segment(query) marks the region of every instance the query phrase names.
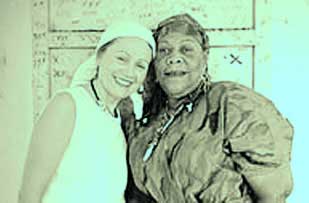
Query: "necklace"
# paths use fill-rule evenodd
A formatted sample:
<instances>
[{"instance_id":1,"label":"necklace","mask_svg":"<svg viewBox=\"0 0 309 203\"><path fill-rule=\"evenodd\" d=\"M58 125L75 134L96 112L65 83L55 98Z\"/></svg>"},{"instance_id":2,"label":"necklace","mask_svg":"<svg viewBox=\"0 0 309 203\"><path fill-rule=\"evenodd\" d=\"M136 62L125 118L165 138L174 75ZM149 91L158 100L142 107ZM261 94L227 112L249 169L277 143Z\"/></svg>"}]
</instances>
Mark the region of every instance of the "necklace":
<instances>
[{"instance_id":1,"label":"necklace","mask_svg":"<svg viewBox=\"0 0 309 203\"><path fill-rule=\"evenodd\" d=\"M105 110L105 108L106 108L104 103L103 103L98 95L98 94L94 85L94 79L92 79L91 78L90 83L91 90L95 98L95 101L97 105L101 107Z\"/></svg>"},{"instance_id":2,"label":"necklace","mask_svg":"<svg viewBox=\"0 0 309 203\"><path fill-rule=\"evenodd\" d=\"M143 161L146 162L152 155L159 143L162 137L167 130L172 124L179 115L180 115L185 107L190 114L193 110L193 107L194 103L204 91L205 94L204 88L204 84L203 83L191 94L187 96L190 98L182 102L182 104L177 107L175 111L170 114L166 113L169 111L166 111L164 115L165 120L161 126L156 131L154 137L148 144L145 152L143 157Z\"/></svg>"},{"instance_id":3,"label":"necklace","mask_svg":"<svg viewBox=\"0 0 309 203\"><path fill-rule=\"evenodd\" d=\"M90 82L91 91L95 98L95 101L98 106L104 111L107 112L114 117L118 117L116 110L115 111L113 114L112 111L109 110L105 104L100 98L94 84L94 79L91 79Z\"/></svg>"},{"instance_id":4,"label":"necklace","mask_svg":"<svg viewBox=\"0 0 309 203\"><path fill-rule=\"evenodd\" d=\"M143 161L146 162L151 156L161 139L163 135L171 125L180 113L181 113L185 106L185 104L181 104L176 110L175 112L170 115L166 113L165 114L164 116L168 118L161 127L156 130L154 138L150 141L143 157ZM188 104L191 105L191 104L192 103Z\"/></svg>"}]
</instances>

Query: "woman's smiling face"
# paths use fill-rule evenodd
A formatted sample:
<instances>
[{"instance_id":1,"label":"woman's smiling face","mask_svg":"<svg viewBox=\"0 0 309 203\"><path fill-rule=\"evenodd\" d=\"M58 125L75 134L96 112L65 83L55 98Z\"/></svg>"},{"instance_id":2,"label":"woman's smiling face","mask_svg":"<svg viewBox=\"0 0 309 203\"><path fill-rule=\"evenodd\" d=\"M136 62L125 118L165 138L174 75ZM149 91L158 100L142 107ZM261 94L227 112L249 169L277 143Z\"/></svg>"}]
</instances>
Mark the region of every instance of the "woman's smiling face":
<instances>
[{"instance_id":1,"label":"woman's smiling face","mask_svg":"<svg viewBox=\"0 0 309 203\"><path fill-rule=\"evenodd\" d=\"M97 64L100 68L99 69L99 82L105 90L109 95L116 99L121 99L125 98L129 96L134 92L142 85L146 75L150 63L152 59L152 51L149 45L144 40L134 37L123 37L117 39L110 44L102 53L98 53L97 60Z\"/></svg>"},{"instance_id":2,"label":"woman's smiling face","mask_svg":"<svg viewBox=\"0 0 309 203\"><path fill-rule=\"evenodd\" d=\"M169 97L178 98L186 95L195 89L201 81L201 77L204 72L205 67L207 58L207 54L203 50L201 46L195 38L189 35L184 34L176 32L174 32L166 35L158 40L157 55L155 61L155 68L157 80L159 81L160 85Z\"/></svg>"}]
</instances>

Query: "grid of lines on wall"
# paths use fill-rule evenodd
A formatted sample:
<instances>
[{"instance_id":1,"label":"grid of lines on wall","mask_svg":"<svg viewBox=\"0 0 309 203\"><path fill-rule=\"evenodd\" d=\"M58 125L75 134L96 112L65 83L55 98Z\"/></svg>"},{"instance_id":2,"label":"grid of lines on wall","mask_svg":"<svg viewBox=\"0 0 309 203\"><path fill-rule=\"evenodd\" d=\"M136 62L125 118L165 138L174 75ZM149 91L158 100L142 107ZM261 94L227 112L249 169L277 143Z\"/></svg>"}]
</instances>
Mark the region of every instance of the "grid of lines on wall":
<instances>
[{"instance_id":1,"label":"grid of lines on wall","mask_svg":"<svg viewBox=\"0 0 309 203\"><path fill-rule=\"evenodd\" d=\"M213 81L222 80L232 80L253 88L256 84L256 67L265 67L269 62L269 49L266 42L270 39L267 33L269 29L270 7L266 1L244 0L227 1L223 0L205 0L201 1L187 0L172 0L168 1L160 0L147 1L131 0L125 0L121 3L111 3L107 0L32 0L33 26L33 85L34 107L34 119L38 116L45 104L57 90L67 87L76 68L92 54L101 34L109 23L116 18L134 18L138 20L149 28L154 29L157 23L169 16L181 13L189 13L200 22L207 32L210 39L210 52L208 62L209 70Z\"/></svg>"}]
</instances>

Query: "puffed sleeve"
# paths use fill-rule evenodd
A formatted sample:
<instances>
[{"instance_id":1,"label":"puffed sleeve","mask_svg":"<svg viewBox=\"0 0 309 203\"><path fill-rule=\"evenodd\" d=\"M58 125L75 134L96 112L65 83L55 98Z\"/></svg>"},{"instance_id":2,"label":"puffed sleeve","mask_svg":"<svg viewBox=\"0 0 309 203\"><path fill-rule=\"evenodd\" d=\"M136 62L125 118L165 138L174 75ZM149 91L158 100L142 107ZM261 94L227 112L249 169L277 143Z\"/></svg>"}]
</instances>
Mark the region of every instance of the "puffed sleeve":
<instances>
[{"instance_id":1,"label":"puffed sleeve","mask_svg":"<svg viewBox=\"0 0 309 203\"><path fill-rule=\"evenodd\" d=\"M219 119L221 119L222 130L225 138L224 147L225 151L232 159L238 172L244 176L252 187L261 187L270 179L274 180L273 184L281 184L285 193L288 194L292 188L292 181L289 162L291 157L291 150L293 131L291 124L278 112L273 103L261 95L243 86L233 83L225 83L224 89L221 93L220 106L223 107L220 113Z\"/></svg>"}]
</instances>

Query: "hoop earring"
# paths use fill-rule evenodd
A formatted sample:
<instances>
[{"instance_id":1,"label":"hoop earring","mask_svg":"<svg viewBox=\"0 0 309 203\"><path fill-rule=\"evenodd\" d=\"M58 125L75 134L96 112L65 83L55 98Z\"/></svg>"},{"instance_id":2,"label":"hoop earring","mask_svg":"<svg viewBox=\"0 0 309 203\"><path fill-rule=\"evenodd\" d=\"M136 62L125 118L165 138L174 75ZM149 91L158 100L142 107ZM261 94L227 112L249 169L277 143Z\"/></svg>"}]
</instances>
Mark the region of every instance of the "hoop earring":
<instances>
[{"instance_id":1,"label":"hoop earring","mask_svg":"<svg viewBox=\"0 0 309 203\"><path fill-rule=\"evenodd\" d=\"M143 94L144 90L144 86L142 85L138 88L137 93L139 94Z\"/></svg>"}]
</instances>

